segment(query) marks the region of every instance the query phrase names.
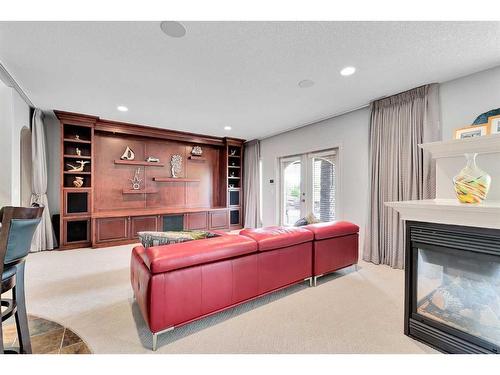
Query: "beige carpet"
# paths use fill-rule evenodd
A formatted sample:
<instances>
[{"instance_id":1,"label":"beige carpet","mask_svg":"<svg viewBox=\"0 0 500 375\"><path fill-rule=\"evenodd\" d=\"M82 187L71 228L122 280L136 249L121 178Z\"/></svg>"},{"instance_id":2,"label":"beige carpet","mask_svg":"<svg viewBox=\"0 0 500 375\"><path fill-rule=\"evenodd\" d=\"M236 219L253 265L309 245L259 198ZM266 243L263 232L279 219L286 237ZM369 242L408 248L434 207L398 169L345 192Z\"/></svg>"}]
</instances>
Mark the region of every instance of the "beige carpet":
<instances>
[{"instance_id":1,"label":"beige carpet","mask_svg":"<svg viewBox=\"0 0 500 375\"><path fill-rule=\"evenodd\" d=\"M322 278L316 288L310 288L303 284L292 287L177 329L160 337L158 353L436 353L432 349L403 335L403 272L362 262L357 273L353 268ZM120 246L95 250L89 249L37 253L29 256L27 264L27 300L29 313L56 321L74 331L84 339L94 353L150 353L151 336L133 300L129 279L129 262L131 246Z\"/></svg>"}]
</instances>

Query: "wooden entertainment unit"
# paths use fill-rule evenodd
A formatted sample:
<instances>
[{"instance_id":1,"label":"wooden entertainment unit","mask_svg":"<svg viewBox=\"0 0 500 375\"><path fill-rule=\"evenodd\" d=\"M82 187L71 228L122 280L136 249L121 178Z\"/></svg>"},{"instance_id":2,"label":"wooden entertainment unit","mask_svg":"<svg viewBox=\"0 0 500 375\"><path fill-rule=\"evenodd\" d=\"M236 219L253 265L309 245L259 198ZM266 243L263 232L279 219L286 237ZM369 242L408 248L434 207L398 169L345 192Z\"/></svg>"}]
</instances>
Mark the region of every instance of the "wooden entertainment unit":
<instances>
[{"instance_id":1,"label":"wooden entertainment unit","mask_svg":"<svg viewBox=\"0 0 500 375\"><path fill-rule=\"evenodd\" d=\"M54 111L61 125L61 196L60 244L62 249L68 249L91 246L95 248L136 242L138 231L237 229L242 228L243 194L243 139L215 137L104 120L99 117L59 111ZM181 155L181 167L177 177L172 177L171 160L173 155ZM127 146L136 154L133 160L120 160ZM141 188L133 190L131 181L137 172ZM201 146L202 155L192 154L193 146ZM68 163L76 167L83 164L83 170L72 171ZM145 161L149 157L159 158L159 162Z\"/></svg>"}]
</instances>

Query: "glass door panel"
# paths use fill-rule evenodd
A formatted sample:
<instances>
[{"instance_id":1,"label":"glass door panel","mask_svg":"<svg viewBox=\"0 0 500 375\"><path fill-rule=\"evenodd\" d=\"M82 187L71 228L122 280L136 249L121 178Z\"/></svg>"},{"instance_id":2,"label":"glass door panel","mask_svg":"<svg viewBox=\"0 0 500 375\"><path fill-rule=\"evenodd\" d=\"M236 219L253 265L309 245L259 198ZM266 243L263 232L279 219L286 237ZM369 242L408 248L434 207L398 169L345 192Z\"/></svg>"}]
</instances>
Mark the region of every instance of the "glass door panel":
<instances>
[{"instance_id":1,"label":"glass door panel","mask_svg":"<svg viewBox=\"0 0 500 375\"><path fill-rule=\"evenodd\" d=\"M281 161L282 191L282 200L281 204L282 210L282 216L281 220L283 225L292 225L303 216L302 181L302 163L299 157L292 159L285 159Z\"/></svg>"},{"instance_id":2,"label":"glass door panel","mask_svg":"<svg viewBox=\"0 0 500 375\"><path fill-rule=\"evenodd\" d=\"M310 203L311 206L309 212L312 212L321 222L334 221L336 216L335 213L336 174L336 165L335 161L336 157L335 153L330 154L320 155L311 155L311 164L312 166L310 175L311 193L307 195L311 198Z\"/></svg>"}]
</instances>

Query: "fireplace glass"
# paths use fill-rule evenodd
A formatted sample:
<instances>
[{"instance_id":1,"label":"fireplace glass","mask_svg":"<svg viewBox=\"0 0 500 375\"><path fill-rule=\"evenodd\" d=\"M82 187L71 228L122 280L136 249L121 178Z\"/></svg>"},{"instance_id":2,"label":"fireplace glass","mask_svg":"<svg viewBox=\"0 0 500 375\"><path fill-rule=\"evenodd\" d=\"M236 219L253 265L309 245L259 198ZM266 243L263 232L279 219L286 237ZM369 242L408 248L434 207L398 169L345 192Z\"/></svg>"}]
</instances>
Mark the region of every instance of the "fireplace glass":
<instances>
[{"instance_id":1,"label":"fireplace glass","mask_svg":"<svg viewBox=\"0 0 500 375\"><path fill-rule=\"evenodd\" d=\"M416 291L416 313L432 321L440 323L494 344L500 347L500 263L499 258L491 255L461 250L444 249L434 250L419 248L417 254Z\"/></svg>"}]
</instances>

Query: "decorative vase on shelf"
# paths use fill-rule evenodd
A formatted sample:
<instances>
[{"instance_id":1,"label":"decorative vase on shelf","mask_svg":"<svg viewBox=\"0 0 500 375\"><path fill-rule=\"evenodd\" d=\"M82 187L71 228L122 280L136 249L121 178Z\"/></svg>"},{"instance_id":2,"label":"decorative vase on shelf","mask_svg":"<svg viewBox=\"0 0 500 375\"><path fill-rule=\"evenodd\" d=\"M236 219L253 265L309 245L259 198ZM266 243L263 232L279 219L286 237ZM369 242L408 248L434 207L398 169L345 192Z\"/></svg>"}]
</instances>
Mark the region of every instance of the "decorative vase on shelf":
<instances>
[{"instance_id":1,"label":"decorative vase on shelf","mask_svg":"<svg viewBox=\"0 0 500 375\"><path fill-rule=\"evenodd\" d=\"M481 203L487 196L491 181L490 175L479 168L476 164L476 159L477 153L466 153L465 156L467 162L466 166L462 169L458 175L453 178L454 186L457 198L462 203L470 203L474 204Z\"/></svg>"}]
</instances>

